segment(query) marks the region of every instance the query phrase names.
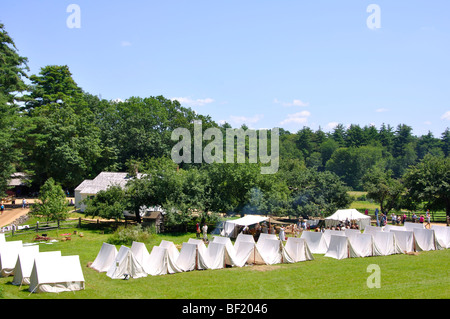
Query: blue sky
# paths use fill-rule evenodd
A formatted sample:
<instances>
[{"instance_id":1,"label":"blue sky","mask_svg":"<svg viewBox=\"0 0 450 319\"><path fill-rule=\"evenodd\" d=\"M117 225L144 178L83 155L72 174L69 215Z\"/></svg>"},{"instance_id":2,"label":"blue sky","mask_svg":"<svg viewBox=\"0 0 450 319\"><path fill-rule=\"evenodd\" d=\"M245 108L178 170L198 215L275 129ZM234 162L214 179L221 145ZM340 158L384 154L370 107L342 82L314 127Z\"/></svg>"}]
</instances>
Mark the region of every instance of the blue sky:
<instances>
[{"instance_id":1,"label":"blue sky","mask_svg":"<svg viewBox=\"0 0 450 319\"><path fill-rule=\"evenodd\" d=\"M30 74L37 74L41 67L48 65L68 65L76 82L86 91L106 99L125 99L131 96L146 97L160 95L174 99L202 114L209 115L217 122L227 121L235 128L245 123L252 128L282 127L294 133L305 126L330 132L337 123L381 126L382 122L394 126L403 123L413 127L413 134L420 135L431 132L438 138L450 124L450 0L417 1L343 0L290 1L272 0L146 1L16 0L0 2L0 19L15 42L21 55L29 58ZM68 28L67 21L73 12L66 12L71 3L80 7L80 28ZM378 5L381 28L370 29L367 22L375 11L366 12L370 4Z\"/></svg>"}]
</instances>

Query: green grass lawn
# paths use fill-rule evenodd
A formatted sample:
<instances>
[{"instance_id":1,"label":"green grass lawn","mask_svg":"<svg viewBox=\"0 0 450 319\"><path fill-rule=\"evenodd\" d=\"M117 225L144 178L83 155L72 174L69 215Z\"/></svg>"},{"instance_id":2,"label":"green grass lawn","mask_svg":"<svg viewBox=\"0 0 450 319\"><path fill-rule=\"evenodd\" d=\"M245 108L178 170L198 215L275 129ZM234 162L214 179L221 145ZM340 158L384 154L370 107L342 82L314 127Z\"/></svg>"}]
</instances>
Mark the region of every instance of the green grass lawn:
<instances>
[{"instance_id":1,"label":"green grass lawn","mask_svg":"<svg viewBox=\"0 0 450 319\"><path fill-rule=\"evenodd\" d=\"M87 267L88 262L93 262L103 244L109 236L99 231L81 230L83 237L73 235L70 241L47 244L40 244L40 251L60 250L63 255L79 255L86 283L85 290L76 292L30 294L27 286L19 287L11 284L13 277L0 278L1 297L9 299L147 299L252 299L347 298L396 298L423 299L450 298L450 279L449 272L450 250L422 252L417 255L399 255L338 260L314 254L315 260L293 264L281 264L269 266L249 266L241 268L228 268L217 270L196 271L128 280L112 280L103 273L99 273ZM146 244L149 251L163 239L170 240L177 244L185 242L190 238L195 238L195 234L188 233L175 236L169 235L152 235ZM381 273L381 288L368 288L366 282L371 273L367 273L367 267L372 264L379 265ZM7 238L10 240L20 240L31 243L34 233ZM48 231L50 237L61 237L61 233L73 232L73 230Z\"/></svg>"}]
</instances>

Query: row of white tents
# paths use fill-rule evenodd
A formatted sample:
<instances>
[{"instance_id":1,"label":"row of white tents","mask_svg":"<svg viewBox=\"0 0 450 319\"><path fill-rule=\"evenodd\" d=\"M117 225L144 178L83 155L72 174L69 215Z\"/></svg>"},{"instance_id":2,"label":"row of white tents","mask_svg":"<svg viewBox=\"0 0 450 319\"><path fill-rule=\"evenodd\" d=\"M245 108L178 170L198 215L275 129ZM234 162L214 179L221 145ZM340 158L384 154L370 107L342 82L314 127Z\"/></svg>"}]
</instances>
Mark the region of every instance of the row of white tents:
<instances>
[{"instance_id":1,"label":"row of white tents","mask_svg":"<svg viewBox=\"0 0 450 319\"><path fill-rule=\"evenodd\" d=\"M207 247L201 240L190 239L182 245L179 251L173 242L163 240L159 246L154 246L149 254L144 243L133 242L131 248L122 245L119 250L113 245L104 243L91 267L100 272L105 272L108 277L115 279L135 278L176 273L204 269L219 269L227 266L240 267L250 264L265 264L292 263L313 260L313 254L324 254L324 256L339 259L359 257L382 256L420 251L437 250L450 247L450 227L434 226L430 229L425 229L422 224L405 223L405 226L387 226L383 228L367 225L363 233L359 230L349 229L344 231L330 230L323 232L303 231L301 238L289 237L285 245L273 234L261 234L256 243L253 236L240 233L233 244L229 237L214 236L212 241Z\"/></svg>"},{"instance_id":2,"label":"row of white tents","mask_svg":"<svg viewBox=\"0 0 450 319\"><path fill-rule=\"evenodd\" d=\"M405 223L404 226L387 226L383 228L367 225L363 233L358 230L348 229L344 231L327 230L323 232L303 231L301 238L289 237L285 245L273 234L261 234L256 243L252 235L239 234L234 245L228 237L215 236L207 247L201 240L191 239L183 244L179 251L173 242L163 240L159 246L154 246L149 254L144 243L133 242L131 248L122 245L118 251L115 245L104 243L90 267L100 272L106 272L107 276L114 279L137 278L206 269L219 269L227 266L240 267L250 264L267 264L292 263L313 260L313 254L322 254L326 257L338 259L357 257L382 256L420 251L438 250L450 247L450 227L432 225L431 229L424 228L422 224ZM29 285L29 292L51 292L74 291L84 289L84 278L78 254L73 256L62 256L60 251L40 252L38 245L28 245L18 241L5 241L4 234L0 234L0 276L14 276L12 283L19 286Z\"/></svg>"},{"instance_id":3,"label":"row of white tents","mask_svg":"<svg viewBox=\"0 0 450 319\"><path fill-rule=\"evenodd\" d=\"M226 237L215 236L207 247L202 240L190 239L178 250L173 242L162 240L159 246L154 246L149 254L144 243L133 242L130 248L122 245L119 250L113 245L104 242L91 267L100 272L106 272L107 276L113 279L121 279L160 275L191 271L195 270L218 269L228 266L237 267L242 267L248 264L266 264L289 263L312 260L312 255L305 240L300 238L289 238L285 245L274 235L262 234L256 243L252 235L239 234L234 244Z\"/></svg>"},{"instance_id":4,"label":"row of white tents","mask_svg":"<svg viewBox=\"0 0 450 319\"><path fill-rule=\"evenodd\" d=\"M0 234L0 275L3 277L14 276L12 284L18 286L29 285L29 292L53 292L57 293L65 291L74 291L84 289L85 282L80 262L78 255L68 256L62 256L60 251L40 252L39 245L31 245L23 244L22 241L5 241L4 234Z\"/></svg>"},{"instance_id":5,"label":"row of white tents","mask_svg":"<svg viewBox=\"0 0 450 319\"><path fill-rule=\"evenodd\" d=\"M344 231L327 230L323 233L309 232L303 232L302 236L307 242L312 252L317 253L325 254L325 257L330 257L338 259L357 257L382 256L396 254L408 253L422 251L438 250L446 248L450 248L450 228L443 226L433 226L429 229L424 228L423 224L405 223L405 226L394 226L388 225L383 228L367 225L363 233L358 230L348 229Z\"/></svg>"}]
</instances>

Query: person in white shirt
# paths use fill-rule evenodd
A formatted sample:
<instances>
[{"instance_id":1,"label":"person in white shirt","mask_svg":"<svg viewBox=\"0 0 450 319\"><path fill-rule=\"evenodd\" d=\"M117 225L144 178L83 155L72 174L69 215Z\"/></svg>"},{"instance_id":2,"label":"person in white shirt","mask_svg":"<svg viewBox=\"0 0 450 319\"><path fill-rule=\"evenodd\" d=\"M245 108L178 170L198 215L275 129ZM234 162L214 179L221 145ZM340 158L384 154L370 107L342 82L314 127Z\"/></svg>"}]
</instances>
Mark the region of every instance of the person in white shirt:
<instances>
[{"instance_id":1,"label":"person in white shirt","mask_svg":"<svg viewBox=\"0 0 450 319\"><path fill-rule=\"evenodd\" d=\"M285 241L286 237L285 234L285 230L284 226L281 226L280 228L279 235L279 239L283 241Z\"/></svg>"},{"instance_id":2,"label":"person in white shirt","mask_svg":"<svg viewBox=\"0 0 450 319\"><path fill-rule=\"evenodd\" d=\"M205 223L202 228L203 235L203 239L205 242L209 242L208 241L207 233L208 227Z\"/></svg>"}]
</instances>

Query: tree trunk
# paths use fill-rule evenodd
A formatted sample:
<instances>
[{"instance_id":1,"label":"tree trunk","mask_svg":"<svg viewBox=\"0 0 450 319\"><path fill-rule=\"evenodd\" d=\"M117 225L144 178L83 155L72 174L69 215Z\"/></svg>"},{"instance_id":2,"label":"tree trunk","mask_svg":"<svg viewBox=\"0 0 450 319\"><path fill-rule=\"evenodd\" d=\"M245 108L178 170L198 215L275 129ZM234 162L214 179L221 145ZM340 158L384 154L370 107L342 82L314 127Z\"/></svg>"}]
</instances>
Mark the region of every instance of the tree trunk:
<instances>
[{"instance_id":1,"label":"tree trunk","mask_svg":"<svg viewBox=\"0 0 450 319\"><path fill-rule=\"evenodd\" d=\"M140 224L141 224L141 219L139 209L137 209L135 213L137 223Z\"/></svg>"}]
</instances>

